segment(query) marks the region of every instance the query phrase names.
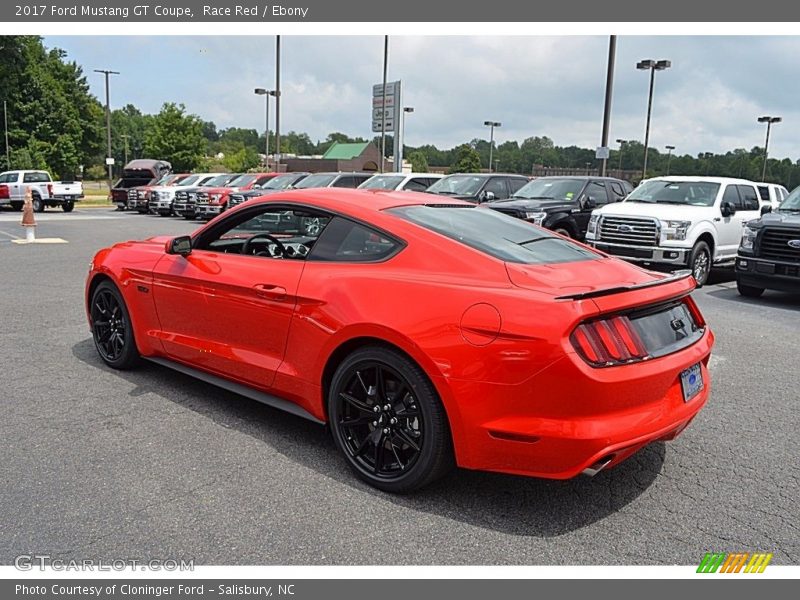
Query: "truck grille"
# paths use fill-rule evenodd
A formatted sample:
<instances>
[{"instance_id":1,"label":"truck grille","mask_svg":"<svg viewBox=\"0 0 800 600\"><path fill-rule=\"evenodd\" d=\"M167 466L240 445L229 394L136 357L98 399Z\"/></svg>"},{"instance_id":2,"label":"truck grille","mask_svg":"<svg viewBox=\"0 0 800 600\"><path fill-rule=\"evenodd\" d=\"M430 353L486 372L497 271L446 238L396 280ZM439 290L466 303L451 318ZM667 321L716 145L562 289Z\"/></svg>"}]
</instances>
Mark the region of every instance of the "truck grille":
<instances>
[{"instance_id":1,"label":"truck grille","mask_svg":"<svg viewBox=\"0 0 800 600\"><path fill-rule=\"evenodd\" d=\"M600 220L599 239L604 241L623 244L646 246L656 246L658 242L658 227L655 219L602 216Z\"/></svg>"},{"instance_id":2,"label":"truck grille","mask_svg":"<svg viewBox=\"0 0 800 600\"><path fill-rule=\"evenodd\" d=\"M794 262L800 262L800 248L795 248L789 245L789 242L793 240L800 240L800 229L776 228L766 227L762 233L760 244L760 253L763 258L773 259Z\"/></svg>"},{"instance_id":3,"label":"truck grille","mask_svg":"<svg viewBox=\"0 0 800 600\"><path fill-rule=\"evenodd\" d=\"M245 201L245 197L241 194L232 194L229 196L229 200L228 202L230 206L235 206L244 202Z\"/></svg>"}]
</instances>

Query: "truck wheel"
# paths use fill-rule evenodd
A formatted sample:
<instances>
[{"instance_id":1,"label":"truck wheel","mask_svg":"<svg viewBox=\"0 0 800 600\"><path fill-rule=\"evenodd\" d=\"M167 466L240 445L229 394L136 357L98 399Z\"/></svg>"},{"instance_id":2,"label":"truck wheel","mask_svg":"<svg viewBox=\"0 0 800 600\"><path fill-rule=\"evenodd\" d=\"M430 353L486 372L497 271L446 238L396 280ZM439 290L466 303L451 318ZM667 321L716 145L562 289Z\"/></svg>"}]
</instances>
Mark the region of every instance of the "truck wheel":
<instances>
[{"instance_id":1,"label":"truck wheel","mask_svg":"<svg viewBox=\"0 0 800 600\"><path fill-rule=\"evenodd\" d=\"M196 215L194 214L188 213L184 213L183 216L184 219L189 220L194 220L196 219Z\"/></svg>"},{"instance_id":2,"label":"truck wheel","mask_svg":"<svg viewBox=\"0 0 800 600\"><path fill-rule=\"evenodd\" d=\"M738 281L737 282L737 289L739 294L745 297L752 298L758 298L764 293L765 289L752 286L745 285Z\"/></svg>"},{"instance_id":3,"label":"truck wheel","mask_svg":"<svg viewBox=\"0 0 800 600\"><path fill-rule=\"evenodd\" d=\"M712 262L710 249L708 245L705 241L698 241L693 248L690 255L689 266L696 281L697 287L701 287L707 282L711 269Z\"/></svg>"},{"instance_id":4,"label":"truck wheel","mask_svg":"<svg viewBox=\"0 0 800 600\"><path fill-rule=\"evenodd\" d=\"M62 203L62 210L67 213L72 212L74 208L74 202L72 201L66 201Z\"/></svg>"},{"instance_id":5,"label":"truck wheel","mask_svg":"<svg viewBox=\"0 0 800 600\"><path fill-rule=\"evenodd\" d=\"M32 200L32 206L34 212L44 212L45 208L45 204L41 197L37 195L33 195Z\"/></svg>"},{"instance_id":6,"label":"truck wheel","mask_svg":"<svg viewBox=\"0 0 800 600\"><path fill-rule=\"evenodd\" d=\"M572 238L574 237L571 232L566 226L560 224L553 229L554 232L559 234L568 238Z\"/></svg>"},{"instance_id":7,"label":"truck wheel","mask_svg":"<svg viewBox=\"0 0 800 600\"><path fill-rule=\"evenodd\" d=\"M10 204L12 210L16 211L20 211L23 207L23 203L22 202L12 201Z\"/></svg>"}]
</instances>

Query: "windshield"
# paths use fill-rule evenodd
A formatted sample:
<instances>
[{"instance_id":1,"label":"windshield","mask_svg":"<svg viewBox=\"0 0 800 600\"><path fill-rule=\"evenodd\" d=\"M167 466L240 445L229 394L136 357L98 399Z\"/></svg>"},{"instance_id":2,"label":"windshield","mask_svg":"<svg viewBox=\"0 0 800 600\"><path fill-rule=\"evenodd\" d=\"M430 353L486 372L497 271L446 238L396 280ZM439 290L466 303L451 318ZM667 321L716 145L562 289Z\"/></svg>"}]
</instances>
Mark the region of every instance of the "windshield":
<instances>
[{"instance_id":1,"label":"windshield","mask_svg":"<svg viewBox=\"0 0 800 600\"><path fill-rule=\"evenodd\" d=\"M180 175L167 174L157 181L155 185L168 185L176 180Z\"/></svg>"},{"instance_id":2,"label":"windshield","mask_svg":"<svg viewBox=\"0 0 800 600\"><path fill-rule=\"evenodd\" d=\"M230 174L224 174L222 175L215 176L201 183L204 187L220 187L225 185L228 180L232 177Z\"/></svg>"},{"instance_id":3,"label":"windshield","mask_svg":"<svg viewBox=\"0 0 800 600\"><path fill-rule=\"evenodd\" d=\"M273 177L263 185L261 189L278 190L282 190L286 189L299 179L297 174L286 174Z\"/></svg>"},{"instance_id":4,"label":"windshield","mask_svg":"<svg viewBox=\"0 0 800 600\"><path fill-rule=\"evenodd\" d=\"M779 206L778 210L800 211L800 187L798 187L793 190L785 200Z\"/></svg>"},{"instance_id":5,"label":"windshield","mask_svg":"<svg viewBox=\"0 0 800 600\"><path fill-rule=\"evenodd\" d=\"M513 198L574 200L584 186L585 182L579 179L565 179L541 178L528 183L511 196Z\"/></svg>"},{"instance_id":6,"label":"windshield","mask_svg":"<svg viewBox=\"0 0 800 600\"><path fill-rule=\"evenodd\" d=\"M525 264L547 264L597 259L598 255L585 248L543 229L532 226L526 222L487 208L465 206L461 207L423 206L416 205L394 208L387 211L415 224L438 233L458 242L504 261Z\"/></svg>"},{"instance_id":7,"label":"windshield","mask_svg":"<svg viewBox=\"0 0 800 600\"><path fill-rule=\"evenodd\" d=\"M638 202L687 205L696 206L713 206L721 184L716 183L699 181L680 181L650 180L643 183L628 196L625 202Z\"/></svg>"},{"instance_id":8,"label":"windshield","mask_svg":"<svg viewBox=\"0 0 800 600\"><path fill-rule=\"evenodd\" d=\"M367 180L357 187L360 189L371 189L394 190L402 183L405 177L401 175L376 175Z\"/></svg>"},{"instance_id":9,"label":"windshield","mask_svg":"<svg viewBox=\"0 0 800 600\"><path fill-rule=\"evenodd\" d=\"M196 182L201 177L198 175L191 175L175 184L177 186L187 186L192 184Z\"/></svg>"},{"instance_id":10,"label":"windshield","mask_svg":"<svg viewBox=\"0 0 800 600\"><path fill-rule=\"evenodd\" d=\"M449 195L455 195L472 196L476 195L485 180L483 177L466 175L451 175L443 178L439 180L426 190L429 193L433 193Z\"/></svg>"},{"instance_id":11,"label":"windshield","mask_svg":"<svg viewBox=\"0 0 800 600\"><path fill-rule=\"evenodd\" d=\"M314 174L307 177L295 185L295 189L303 189L327 187L336 178L336 174Z\"/></svg>"},{"instance_id":12,"label":"windshield","mask_svg":"<svg viewBox=\"0 0 800 600\"><path fill-rule=\"evenodd\" d=\"M257 179L256 175L246 175L241 175L235 178L226 184L226 187L243 187L248 185Z\"/></svg>"}]
</instances>

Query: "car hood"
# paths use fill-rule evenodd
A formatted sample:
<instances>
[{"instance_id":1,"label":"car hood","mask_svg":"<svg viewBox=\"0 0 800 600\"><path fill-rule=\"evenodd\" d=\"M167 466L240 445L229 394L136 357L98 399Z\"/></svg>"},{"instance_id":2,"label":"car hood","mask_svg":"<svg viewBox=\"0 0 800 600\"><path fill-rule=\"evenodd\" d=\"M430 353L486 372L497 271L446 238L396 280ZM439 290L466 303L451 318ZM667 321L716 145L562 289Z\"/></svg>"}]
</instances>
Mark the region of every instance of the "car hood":
<instances>
[{"instance_id":1,"label":"car hood","mask_svg":"<svg viewBox=\"0 0 800 600\"><path fill-rule=\"evenodd\" d=\"M598 259L555 264L535 265L512 263L505 263L509 278L514 285L553 296L563 296L593 292L601 290L639 285L659 280L663 276L618 259L599 257Z\"/></svg>"},{"instance_id":2,"label":"car hood","mask_svg":"<svg viewBox=\"0 0 800 600\"><path fill-rule=\"evenodd\" d=\"M772 212L766 214L761 217L760 222L761 226L791 226L795 227L800 226L800 213L788 212Z\"/></svg>"},{"instance_id":3,"label":"car hood","mask_svg":"<svg viewBox=\"0 0 800 600\"><path fill-rule=\"evenodd\" d=\"M499 210L509 209L518 210L540 210L545 211L568 210L573 210L578 208L576 203L553 199L534 199L514 198L514 199L494 201L486 204L486 206Z\"/></svg>"},{"instance_id":4,"label":"car hood","mask_svg":"<svg viewBox=\"0 0 800 600\"><path fill-rule=\"evenodd\" d=\"M663 220L687 220L695 218L699 218L703 215L713 210L713 207L707 207L671 204L655 204L625 201L609 204L594 211L592 214L649 217L657 218Z\"/></svg>"}]
</instances>

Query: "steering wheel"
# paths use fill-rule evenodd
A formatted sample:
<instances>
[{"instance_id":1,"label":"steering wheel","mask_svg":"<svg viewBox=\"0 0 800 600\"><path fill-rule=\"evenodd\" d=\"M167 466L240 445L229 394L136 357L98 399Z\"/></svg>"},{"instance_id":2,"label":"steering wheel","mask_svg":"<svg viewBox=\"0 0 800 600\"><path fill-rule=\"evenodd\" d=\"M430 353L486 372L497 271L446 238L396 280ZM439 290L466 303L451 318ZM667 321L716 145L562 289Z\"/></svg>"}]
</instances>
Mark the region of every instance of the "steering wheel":
<instances>
[{"instance_id":1,"label":"steering wheel","mask_svg":"<svg viewBox=\"0 0 800 600\"><path fill-rule=\"evenodd\" d=\"M270 234L262 233L257 233L246 240L243 245L240 253L244 255L250 254L251 245L256 239L261 238L265 239L275 245L276 251L274 255L270 250L269 255L275 257L284 257L286 253L286 249L280 240Z\"/></svg>"}]
</instances>

